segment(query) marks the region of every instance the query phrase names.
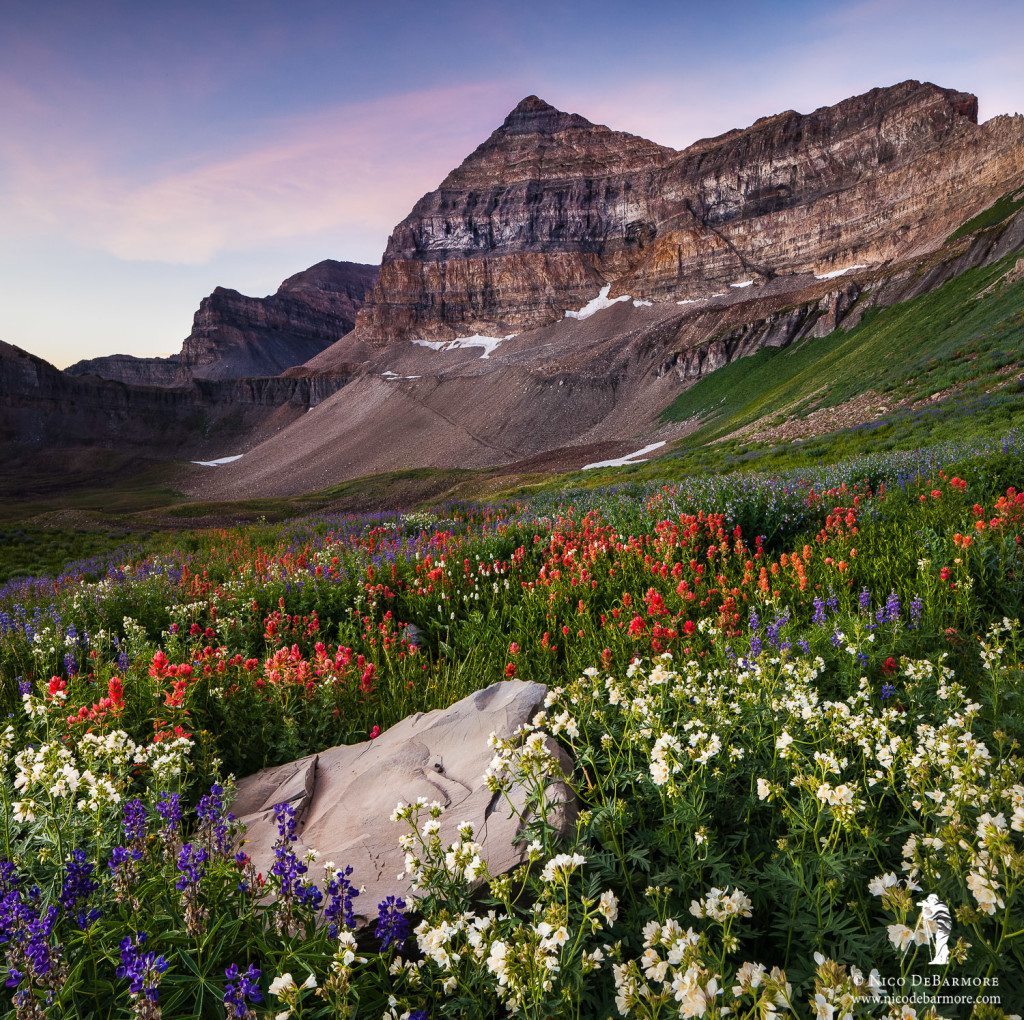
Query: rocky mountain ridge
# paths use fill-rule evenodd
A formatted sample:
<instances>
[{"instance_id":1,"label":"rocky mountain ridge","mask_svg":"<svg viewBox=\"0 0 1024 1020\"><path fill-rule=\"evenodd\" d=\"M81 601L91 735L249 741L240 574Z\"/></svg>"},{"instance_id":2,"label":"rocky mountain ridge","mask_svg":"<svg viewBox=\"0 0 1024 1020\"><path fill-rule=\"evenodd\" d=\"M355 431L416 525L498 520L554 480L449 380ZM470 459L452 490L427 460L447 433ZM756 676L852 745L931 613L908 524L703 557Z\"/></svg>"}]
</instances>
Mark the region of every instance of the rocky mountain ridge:
<instances>
[{"instance_id":1,"label":"rocky mountain ridge","mask_svg":"<svg viewBox=\"0 0 1024 1020\"><path fill-rule=\"evenodd\" d=\"M376 277L378 267L327 259L285 280L275 294L262 298L249 297L229 288L218 287L202 301L194 317L193 327L179 354L166 357L141 358L122 354L83 360L65 370L72 376L95 375L106 379L133 384L179 387L198 379L233 379L274 376L317 355L354 327L356 315Z\"/></svg>"},{"instance_id":2,"label":"rocky mountain ridge","mask_svg":"<svg viewBox=\"0 0 1024 1020\"><path fill-rule=\"evenodd\" d=\"M582 320L565 319L504 339L483 358L478 347L451 345L439 350L406 341L377 349L358 341L358 329L346 339L367 358L342 389L237 462L195 479L193 491L209 498L236 498L245 494L288 494L320 489L345 479L413 467L504 468L508 473L566 470L688 436L700 422L666 423L660 415L680 393L723 366L755 352L854 328L869 311L887 308L932 291L970 269L988 266L1024 249L1023 212L920 257L827 280L803 273L799 287L791 280L772 280L751 294L749 289L679 308L673 301L637 306L626 300Z\"/></svg>"},{"instance_id":3,"label":"rocky mountain ridge","mask_svg":"<svg viewBox=\"0 0 1024 1020\"><path fill-rule=\"evenodd\" d=\"M193 456L217 457L272 434L339 389L347 380L342 376L271 377L224 380L196 379L179 386L128 384L91 375L76 377L21 349L0 341L0 443L49 448L92 446L134 451L152 460Z\"/></svg>"},{"instance_id":4,"label":"rocky mountain ridge","mask_svg":"<svg viewBox=\"0 0 1024 1020\"><path fill-rule=\"evenodd\" d=\"M410 334L438 339L476 332L495 335L556 321L610 283L612 293L653 300L700 300L747 281L756 286L783 274L819 273L856 264L875 265L936 248L953 228L1004 192L1020 168L1024 118L1001 118L979 126L975 96L909 80L802 115L790 110L677 152L559 111L531 96L435 190L422 198L390 236L376 288L360 318L361 333L385 343Z\"/></svg>"},{"instance_id":5,"label":"rocky mountain ridge","mask_svg":"<svg viewBox=\"0 0 1024 1020\"><path fill-rule=\"evenodd\" d=\"M978 125L975 96L925 83L905 82L805 114L787 111L678 151L602 126L529 97L393 230L377 278L343 337L277 377L237 381L193 378L171 387L175 421L224 422L222 445L207 456L246 451L241 460L184 477L183 484L204 499L299 493L368 474L417 467L566 469L679 438L696 425L665 422L660 413L691 385L739 357L856 326L866 314L935 289L972 267L989 266L1024 248L1024 116L1003 116ZM67 421L114 444L133 416L152 414L154 385L100 391L97 383L67 374L41 388L49 395L34 402L0 380L0 404L16 404L7 433L55 443L60 423L40 424L39 407L61 418L59 399L86 412ZM204 372L211 350L228 353L235 370L253 373L245 329L231 335L231 322L270 329L269 301L301 300L305 310L284 315L287 322L312 320L311 334L320 329L312 268L266 300L218 290L203 304L184 352ZM106 399L119 409L113 420L94 413ZM176 456L175 446L156 443L157 456Z\"/></svg>"}]
</instances>

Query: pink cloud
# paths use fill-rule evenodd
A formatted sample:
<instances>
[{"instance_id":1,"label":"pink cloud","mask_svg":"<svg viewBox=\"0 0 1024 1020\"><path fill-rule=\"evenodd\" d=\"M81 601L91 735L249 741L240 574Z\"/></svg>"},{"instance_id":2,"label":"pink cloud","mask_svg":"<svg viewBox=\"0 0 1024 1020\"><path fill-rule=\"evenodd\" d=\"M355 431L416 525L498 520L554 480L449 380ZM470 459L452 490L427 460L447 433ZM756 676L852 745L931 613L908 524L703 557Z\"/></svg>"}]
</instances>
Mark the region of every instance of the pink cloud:
<instances>
[{"instance_id":1,"label":"pink cloud","mask_svg":"<svg viewBox=\"0 0 1024 1020\"><path fill-rule=\"evenodd\" d=\"M201 264L224 251L241 251L276 241L314 235L374 234L383 239L421 195L435 185L496 125L494 111L515 102L509 89L499 84L466 84L339 106L273 124L227 153L193 157L134 178L118 172L105 145L65 139L68 132L50 118L22 117L47 127L15 132L0 140L0 160L6 167L5 203L22 230L59 229L79 242L125 259ZM21 96L24 110L40 102L35 97Z\"/></svg>"}]
</instances>

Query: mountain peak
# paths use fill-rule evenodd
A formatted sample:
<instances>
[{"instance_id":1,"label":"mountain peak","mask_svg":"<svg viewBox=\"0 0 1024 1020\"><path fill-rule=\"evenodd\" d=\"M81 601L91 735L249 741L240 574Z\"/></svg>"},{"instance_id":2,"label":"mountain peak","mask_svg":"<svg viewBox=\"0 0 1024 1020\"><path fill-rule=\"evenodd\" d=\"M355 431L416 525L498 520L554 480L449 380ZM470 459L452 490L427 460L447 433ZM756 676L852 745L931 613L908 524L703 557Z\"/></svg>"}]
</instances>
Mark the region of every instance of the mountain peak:
<instances>
[{"instance_id":1,"label":"mountain peak","mask_svg":"<svg viewBox=\"0 0 1024 1020\"><path fill-rule=\"evenodd\" d=\"M511 111L510 116L513 116L542 111L547 112L558 112L555 107L535 95L529 95L519 102L515 108Z\"/></svg>"},{"instance_id":2,"label":"mountain peak","mask_svg":"<svg viewBox=\"0 0 1024 1020\"><path fill-rule=\"evenodd\" d=\"M570 128L594 127L589 121L577 114L572 114L561 111L535 95L525 97L509 114L502 125L502 130L508 133L520 134L535 133L549 134Z\"/></svg>"}]
</instances>

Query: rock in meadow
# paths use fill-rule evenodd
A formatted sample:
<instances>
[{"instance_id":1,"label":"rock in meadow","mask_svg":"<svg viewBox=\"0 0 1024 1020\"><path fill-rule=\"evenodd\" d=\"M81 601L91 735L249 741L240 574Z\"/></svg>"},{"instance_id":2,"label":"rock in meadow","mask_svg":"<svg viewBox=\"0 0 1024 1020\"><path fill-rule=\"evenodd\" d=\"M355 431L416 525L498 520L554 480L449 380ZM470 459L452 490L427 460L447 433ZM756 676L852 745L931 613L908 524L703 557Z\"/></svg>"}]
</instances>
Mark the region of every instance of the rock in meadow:
<instances>
[{"instance_id":1,"label":"rock in meadow","mask_svg":"<svg viewBox=\"0 0 1024 1020\"><path fill-rule=\"evenodd\" d=\"M441 834L444 840L455 840L460 822L471 821L491 874L503 874L523 861L522 848L513 842L522 824L502 795L490 792L483 777L494 755L487 742L491 732L506 738L542 708L547 689L542 683L502 680L461 700L449 708L411 715L372 740L337 747L242 778L232 810L247 827L242 846L265 875L272 863L277 830L272 808L285 801L295 809L298 824L296 854L315 848L320 862L333 861L338 867L353 866L353 883L366 888L353 904L361 920L375 917L377 904L388 895L409 896L408 886L401 877L405 860L397 839L407 829L389 819L397 803L424 798L445 805ZM563 783L555 783L548 795L557 805L549 821L566 832L574 816L573 795ZM525 801L525 790L513 787L511 798L521 811ZM557 751L564 769L572 767L564 751Z\"/></svg>"}]
</instances>

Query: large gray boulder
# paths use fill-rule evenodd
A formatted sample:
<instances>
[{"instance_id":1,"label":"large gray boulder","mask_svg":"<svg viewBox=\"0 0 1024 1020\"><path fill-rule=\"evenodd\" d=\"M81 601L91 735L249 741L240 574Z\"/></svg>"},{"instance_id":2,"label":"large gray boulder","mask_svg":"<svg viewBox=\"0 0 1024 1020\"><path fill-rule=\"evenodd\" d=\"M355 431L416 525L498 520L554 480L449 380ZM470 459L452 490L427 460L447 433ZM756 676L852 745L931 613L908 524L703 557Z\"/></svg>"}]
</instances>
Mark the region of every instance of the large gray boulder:
<instances>
[{"instance_id":1,"label":"large gray boulder","mask_svg":"<svg viewBox=\"0 0 1024 1020\"><path fill-rule=\"evenodd\" d=\"M294 806L298 823L296 853L317 849L321 862L332 861L339 867L353 865L353 883L366 888L353 905L363 921L375 917L377 904L389 895L410 897L406 882L398 877L405 865L397 840L408 828L389 819L398 802L411 803L421 796L446 806L440 836L448 842L455 840L460 822L472 822L491 875L502 874L523 861L523 848L512 844L522 824L503 796L489 791L483 776L494 755L487 743L490 733L507 738L541 709L548 688L538 683L512 680L499 682L464 699L449 708L409 716L372 741L335 747L279 767L269 768L241 780L232 810L246 826L243 847L264 875L272 863L277 830L272 808L283 801ZM549 820L566 833L575 815L573 796L564 783L553 783L548 797L558 805ZM525 790L513 788L511 798L521 813L525 803ZM553 747L567 773L572 764L565 752Z\"/></svg>"}]
</instances>

